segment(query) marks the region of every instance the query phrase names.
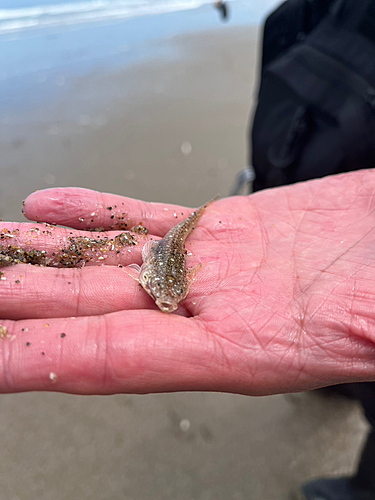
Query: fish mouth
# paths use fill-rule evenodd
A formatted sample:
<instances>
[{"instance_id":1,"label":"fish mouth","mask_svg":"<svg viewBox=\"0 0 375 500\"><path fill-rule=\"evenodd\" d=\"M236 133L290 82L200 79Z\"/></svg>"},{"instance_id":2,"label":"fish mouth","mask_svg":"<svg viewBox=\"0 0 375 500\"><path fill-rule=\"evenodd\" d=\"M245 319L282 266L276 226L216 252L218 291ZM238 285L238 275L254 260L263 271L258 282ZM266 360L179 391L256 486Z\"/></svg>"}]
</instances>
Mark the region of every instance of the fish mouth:
<instances>
[{"instance_id":1,"label":"fish mouth","mask_svg":"<svg viewBox=\"0 0 375 500\"><path fill-rule=\"evenodd\" d=\"M167 299L157 299L156 302L156 304L162 312L169 313L170 313L176 310L178 306L178 305L173 302L172 302Z\"/></svg>"}]
</instances>

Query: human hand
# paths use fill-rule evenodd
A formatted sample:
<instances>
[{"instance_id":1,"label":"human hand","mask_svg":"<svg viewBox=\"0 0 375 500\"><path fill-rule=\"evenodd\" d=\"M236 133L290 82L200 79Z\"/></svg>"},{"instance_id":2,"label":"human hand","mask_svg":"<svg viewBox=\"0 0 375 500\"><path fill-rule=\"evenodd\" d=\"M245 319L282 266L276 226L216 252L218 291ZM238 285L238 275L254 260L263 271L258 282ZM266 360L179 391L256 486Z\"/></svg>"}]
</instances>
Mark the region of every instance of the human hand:
<instances>
[{"instance_id":1,"label":"human hand","mask_svg":"<svg viewBox=\"0 0 375 500\"><path fill-rule=\"evenodd\" d=\"M184 390L224 391L257 395L304 390L333 383L375 380L375 242L374 217L375 171L357 172L263 192L247 197L237 197L220 200L209 206L185 245L193 253L188 258L188 268L200 263L202 267L176 315L159 312L151 299L119 264L141 263L141 247L151 237L138 237L139 245L117 253L109 251L107 259L89 264L82 269L61 269L22 265L3 268L6 280L0 280L0 323L8 328L8 336L0 340L0 391L7 392L34 390L53 390L84 394L139 393ZM11 239L21 246L28 242L51 255L65 244L70 233L92 237L92 233L82 233L82 227L95 211L94 222L86 225L110 227L116 223L111 215L126 212L134 225L142 221L153 237L161 237L175 224L191 213L184 207L154 204L77 188L37 191L26 200L24 210L27 218L67 226L75 230L56 227L30 233L35 224L2 223L2 227L20 232ZM121 231L110 231L111 238Z\"/></svg>"}]
</instances>

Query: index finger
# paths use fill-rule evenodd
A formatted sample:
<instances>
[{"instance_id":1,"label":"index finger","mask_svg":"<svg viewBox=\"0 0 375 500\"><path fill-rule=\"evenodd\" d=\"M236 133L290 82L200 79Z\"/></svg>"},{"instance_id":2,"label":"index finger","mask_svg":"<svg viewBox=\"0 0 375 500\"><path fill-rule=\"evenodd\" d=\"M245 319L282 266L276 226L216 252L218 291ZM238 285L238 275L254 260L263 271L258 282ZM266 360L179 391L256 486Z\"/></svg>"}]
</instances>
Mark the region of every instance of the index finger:
<instances>
[{"instance_id":1,"label":"index finger","mask_svg":"<svg viewBox=\"0 0 375 500\"><path fill-rule=\"evenodd\" d=\"M32 193L24 202L24 215L30 220L61 225L81 230L99 228L105 230L129 230L132 226L144 225L153 235L162 236L173 226L190 215L192 210L182 206L148 202L112 194L99 192L83 188L52 188Z\"/></svg>"}]
</instances>

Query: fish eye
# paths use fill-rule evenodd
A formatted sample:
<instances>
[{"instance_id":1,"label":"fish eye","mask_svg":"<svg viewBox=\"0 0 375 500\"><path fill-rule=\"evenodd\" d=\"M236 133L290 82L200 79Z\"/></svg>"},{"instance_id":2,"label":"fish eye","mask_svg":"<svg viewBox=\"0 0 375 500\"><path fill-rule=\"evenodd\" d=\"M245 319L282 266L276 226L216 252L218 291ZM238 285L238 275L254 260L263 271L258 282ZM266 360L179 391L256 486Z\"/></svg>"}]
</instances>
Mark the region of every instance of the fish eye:
<instances>
[{"instance_id":1,"label":"fish eye","mask_svg":"<svg viewBox=\"0 0 375 500\"><path fill-rule=\"evenodd\" d=\"M140 278L143 282L147 283L149 281L150 277L151 276L149 272L145 271L143 272L141 272Z\"/></svg>"},{"instance_id":2,"label":"fish eye","mask_svg":"<svg viewBox=\"0 0 375 500\"><path fill-rule=\"evenodd\" d=\"M160 279L161 278L153 277L150 280L150 286L153 287L159 287L161 286Z\"/></svg>"},{"instance_id":3,"label":"fish eye","mask_svg":"<svg viewBox=\"0 0 375 500\"><path fill-rule=\"evenodd\" d=\"M157 297L159 297L163 287L161 280L157 277L151 277L148 284L150 288Z\"/></svg>"},{"instance_id":4,"label":"fish eye","mask_svg":"<svg viewBox=\"0 0 375 500\"><path fill-rule=\"evenodd\" d=\"M178 286L174 288L174 290L177 295L182 295L184 291L182 287Z\"/></svg>"}]
</instances>

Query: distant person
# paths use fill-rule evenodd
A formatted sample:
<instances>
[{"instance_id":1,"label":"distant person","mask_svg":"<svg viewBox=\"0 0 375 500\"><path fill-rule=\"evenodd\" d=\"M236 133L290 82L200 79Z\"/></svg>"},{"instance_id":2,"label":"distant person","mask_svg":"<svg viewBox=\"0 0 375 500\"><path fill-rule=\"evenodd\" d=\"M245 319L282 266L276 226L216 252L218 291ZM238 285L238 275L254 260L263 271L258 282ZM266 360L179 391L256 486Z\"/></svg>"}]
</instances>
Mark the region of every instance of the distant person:
<instances>
[{"instance_id":1,"label":"distant person","mask_svg":"<svg viewBox=\"0 0 375 500\"><path fill-rule=\"evenodd\" d=\"M243 173L241 179L250 179L250 173L254 174L253 191L289 184L348 171L375 167L375 0L287 0L265 21L264 32L260 88L257 107L250 138L252 167L247 178ZM375 381L365 384L346 385L333 390L360 400L371 427L355 476L310 481L303 486L298 498L302 500L375 500Z\"/></svg>"},{"instance_id":2,"label":"distant person","mask_svg":"<svg viewBox=\"0 0 375 500\"><path fill-rule=\"evenodd\" d=\"M221 18L223 21L227 21L229 17L229 10L226 2L222 1L218 1L214 3L214 7L219 11Z\"/></svg>"}]
</instances>

